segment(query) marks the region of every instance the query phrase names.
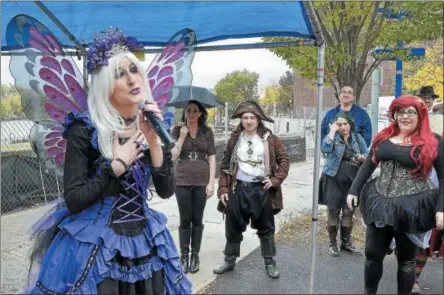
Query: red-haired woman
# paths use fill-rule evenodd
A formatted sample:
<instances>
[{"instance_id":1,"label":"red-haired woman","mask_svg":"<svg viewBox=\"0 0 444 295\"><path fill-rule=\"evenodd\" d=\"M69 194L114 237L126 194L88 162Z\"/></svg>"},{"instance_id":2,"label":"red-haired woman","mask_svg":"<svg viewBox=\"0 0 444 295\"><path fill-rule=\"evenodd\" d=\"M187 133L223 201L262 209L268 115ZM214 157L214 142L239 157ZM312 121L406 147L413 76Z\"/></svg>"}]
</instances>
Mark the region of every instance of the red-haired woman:
<instances>
[{"instance_id":1,"label":"red-haired woman","mask_svg":"<svg viewBox=\"0 0 444 295\"><path fill-rule=\"evenodd\" d=\"M355 207L360 195L360 209L367 227L366 231L365 260L365 294L376 294L383 271L383 261L392 238L396 239L398 264L398 294L410 294L415 280L415 256L417 247L408 235L426 232L435 227L439 229L443 229L444 190L443 181L444 171L443 145L442 138L432 133L429 123L428 110L424 103L412 96L403 96L393 101L389 109L392 123L376 135L370 152L354 181L347 197L347 202L351 210ZM436 170L440 184L440 192L429 177L433 166ZM380 176L366 183L379 163L380 165Z\"/></svg>"}]
</instances>

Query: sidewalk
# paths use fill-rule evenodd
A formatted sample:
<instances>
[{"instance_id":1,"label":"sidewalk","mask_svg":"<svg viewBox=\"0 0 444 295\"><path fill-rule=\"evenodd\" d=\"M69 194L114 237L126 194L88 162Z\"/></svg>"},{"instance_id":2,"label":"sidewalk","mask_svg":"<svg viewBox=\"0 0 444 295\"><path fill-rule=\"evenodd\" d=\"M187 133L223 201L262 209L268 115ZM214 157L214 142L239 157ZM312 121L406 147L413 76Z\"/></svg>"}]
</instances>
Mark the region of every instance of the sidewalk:
<instances>
[{"instance_id":1,"label":"sidewalk","mask_svg":"<svg viewBox=\"0 0 444 295\"><path fill-rule=\"evenodd\" d=\"M31 225L47 211L48 205L0 217L1 218L1 293L17 293L25 282L28 268L28 262L27 255L32 244L28 239L27 233ZM193 292L197 292L216 278L211 271L222 261L225 241L224 224L221 213L216 210L218 199L214 196L208 200L204 216L204 239L200 253L201 265L200 272L188 275L193 282ZM284 210L276 218L277 231L281 222L290 215L311 210L312 200L313 160L309 161L291 164L288 178L284 182L283 186L284 202ZM174 196L167 200L155 198L150 203L150 207L165 214L168 218L168 225L178 247L178 237L179 215L176 200ZM241 258L249 254L259 246L259 240L253 230L247 228L241 250Z\"/></svg>"}]
</instances>

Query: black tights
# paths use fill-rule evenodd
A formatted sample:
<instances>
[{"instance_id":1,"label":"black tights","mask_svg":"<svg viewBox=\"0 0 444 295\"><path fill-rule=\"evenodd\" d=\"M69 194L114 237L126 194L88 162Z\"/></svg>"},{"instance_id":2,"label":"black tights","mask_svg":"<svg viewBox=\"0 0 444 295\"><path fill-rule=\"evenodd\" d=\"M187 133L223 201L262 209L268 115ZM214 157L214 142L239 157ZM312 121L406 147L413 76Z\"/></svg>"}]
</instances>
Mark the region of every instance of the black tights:
<instances>
[{"instance_id":1,"label":"black tights","mask_svg":"<svg viewBox=\"0 0 444 295\"><path fill-rule=\"evenodd\" d=\"M376 294L381 277L383 273L383 261L392 238L394 237L397 245L397 255L398 265L397 278L398 294L411 294L415 278L415 269L416 265L415 260L415 256L417 247L404 232L395 232L392 227L386 226L382 228L378 228L371 224L367 226L366 235L365 255L366 257L364 274L365 278L365 294Z\"/></svg>"},{"instance_id":2,"label":"black tights","mask_svg":"<svg viewBox=\"0 0 444 295\"><path fill-rule=\"evenodd\" d=\"M354 212L354 210L351 210L347 208L342 208L342 217L340 222L342 227L351 227L352 225L352 220ZM341 209L329 209L328 212L328 226L338 226L339 224L339 216L341 212Z\"/></svg>"},{"instance_id":3,"label":"black tights","mask_svg":"<svg viewBox=\"0 0 444 295\"><path fill-rule=\"evenodd\" d=\"M206 186L177 186L175 192L178 205L179 209L180 219L180 228L185 229L189 229L191 225L198 227L203 225L203 216L207 198L206 197Z\"/></svg>"}]
</instances>

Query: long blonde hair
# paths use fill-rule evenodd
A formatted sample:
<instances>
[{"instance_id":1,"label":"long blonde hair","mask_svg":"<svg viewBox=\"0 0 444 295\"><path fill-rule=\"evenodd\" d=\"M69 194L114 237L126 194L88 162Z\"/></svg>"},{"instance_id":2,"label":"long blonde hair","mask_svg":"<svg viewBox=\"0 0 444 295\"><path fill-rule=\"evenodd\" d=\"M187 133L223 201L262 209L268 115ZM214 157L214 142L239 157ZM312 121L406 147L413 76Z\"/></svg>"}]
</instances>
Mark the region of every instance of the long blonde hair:
<instances>
[{"instance_id":1,"label":"long blonde hair","mask_svg":"<svg viewBox=\"0 0 444 295\"><path fill-rule=\"evenodd\" d=\"M91 83L88 95L88 107L92 123L98 132L98 142L99 148L103 156L108 159L113 159L112 145L115 134L123 133L128 131L128 127L124 123L123 119L119 112L115 109L110 100L114 90L115 82L115 73L119 70L120 62L124 57L128 59L137 66L139 72L144 78L144 82L145 100L153 100L147 79L144 77L145 71L142 64L133 53L121 53L114 56L108 60L109 66L102 66L92 73L91 78ZM137 123L135 128L140 129Z\"/></svg>"}]
</instances>

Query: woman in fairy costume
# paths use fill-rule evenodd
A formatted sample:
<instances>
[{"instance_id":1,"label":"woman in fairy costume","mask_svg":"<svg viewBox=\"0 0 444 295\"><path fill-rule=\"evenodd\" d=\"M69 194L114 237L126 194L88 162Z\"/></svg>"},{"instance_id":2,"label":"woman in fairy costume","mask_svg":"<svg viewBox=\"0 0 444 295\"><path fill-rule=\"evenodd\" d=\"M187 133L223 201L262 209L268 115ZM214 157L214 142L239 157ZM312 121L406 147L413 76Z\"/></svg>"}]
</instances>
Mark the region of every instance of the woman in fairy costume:
<instances>
[{"instance_id":1,"label":"woman in fairy costume","mask_svg":"<svg viewBox=\"0 0 444 295\"><path fill-rule=\"evenodd\" d=\"M124 36L121 32L109 30L96 37L88 55L88 69L91 75L91 83L88 96L88 112L68 113L65 123L66 152L64 166L64 201L57 204L53 210L37 224L35 234L37 238L31 256L31 265L26 293L38 294L191 294L191 283L182 271L176 247L166 224L167 220L163 214L149 208L147 201L148 182L151 177L158 195L163 199L173 195L175 187L175 178L170 152L164 149L154 129L143 119L142 110L150 111L162 119L161 113L156 103L152 101L151 93L141 63L131 51L141 49L134 38Z\"/></svg>"}]
</instances>

